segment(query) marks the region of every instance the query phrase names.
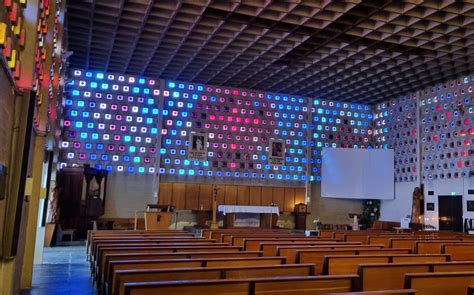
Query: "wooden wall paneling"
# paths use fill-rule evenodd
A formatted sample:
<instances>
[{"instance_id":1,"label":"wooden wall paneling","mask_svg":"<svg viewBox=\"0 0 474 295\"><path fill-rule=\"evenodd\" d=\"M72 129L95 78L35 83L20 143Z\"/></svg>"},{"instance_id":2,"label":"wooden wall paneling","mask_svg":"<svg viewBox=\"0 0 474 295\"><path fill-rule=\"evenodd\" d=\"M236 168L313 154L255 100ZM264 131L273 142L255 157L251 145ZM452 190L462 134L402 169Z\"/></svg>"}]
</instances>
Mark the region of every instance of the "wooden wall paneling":
<instances>
[{"instance_id":1,"label":"wooden wall paneling","mask_svg":"<svg viewBox=\"0 0 474 295\"><path fill-rule=\"evenodd\" d=\"M226 203L225 197L226 195L226 186L224 185L216 185L217 189L218 189L217 194L217 205L225 205Z\"/></svg>"},{"instance_id":2,"label":"wooden wall paneling","mask_svg":"<svg viewBox=\"0 0 474 295\"><path fill-rule=\"evenodd\" d=\"M249 205L256 206L261 206L262 204L261 199L262 201L262 187L256 186L250 186L249 189Z\"/></svg>"},{"instance_id":3,"label":"wooden wall paneling","mask_svg":"<svg viewBox=\"0 0 474 295\"><path fill-rule=\"evenodd\" d=\"M305 205L306 201L306 189L304 188L295 188L295 204L304 203Z\"/></svg>"},{"instance_id":4,"label":"wooden wall paneling","mask_svg":"<svg viewBox=\"0 0 474 295\"><path fill-rule=\"evenodd\" d=\"M261 187L261 205L264 206L269 206L273 201L273 188L271 187Z\"/></svg>"},{"instance_id":5,"label":"wooden wall paneling","mask_svg":"<svg viewBox=\"0 0 474 295\"><path fill-rule=\"evenodd\" d=\"M172 183L160 183L159 192L159 196L158 203L161 205L168 205L172 204L172 201L173 187Z\"/></svg>"},{"instance_id":6,"label":"wooden wall paneling","mask_svg":"<svg viewBox=\"0 0 474 295\"><path fill-rule=\"evenodd\" d=\"M185 197L185 209L190 210L198 210L199 208L199 196L200 184L188 183L186 184Z\"/></svg>"},{"instance_id":7,"label":"wooden wall paneling","mask_svg":"<svg viewBox=\"0 0 474 295\"><path fill-rule=\"evenodd\" d=\"M273 190L273 203L277 204L277 207L278 205L280 211L284 211L285 207L284 197L285 193L284 188L276 187L274 187Z\"/></svg>"},{"instance_id":8,"label":"wooden wall paneling","mask_svg":"<svg viewBox=\"0 0 474 295\"><path fill-rule=\"evenodd\" d=\"M228 205L236 205L237 203L237 186L233 185L226 185L225 188L225 204Z\"/></svg>"},{"instance_id":9,"label":"wooden wall paneling","mask_svg":"<svg viewBox=\"0 0 474 295\"><path fill-rule=\"evenodd\" d=\"M250 191L248 190L250 190L249 186L237 186L237 204L240 205L249 205Z\"/></svg>"},{"instance_id":10,"label":"wooden wall paneling","mask_svg":"<svg viewBox=\"0 0 474 295\"><path fill-rule=\"evenodd\" d=\"M284 207L284 211L287 212L292 212L294 211L295 197L295 188L285 188Z\"/></svg>"},{"instance_id":11,"label":"wooden wall paneling","mask_svg":"<svg viewBox=\"0 0 474 295\"><path fill-rule=\"evenodd\" d=\"M181 210L185 209L186 188L186 183L173 183L173 195L172 199L173 205L175 205L177 210Z\"/></svg>"},{"instance_id":12,"label":"wooden wall paneling","mask_svg":"<svg viewBox=\"0 0 474 295\"><path fill-rule=\"evenodd\" d=\"M212 205L213 189L213 185L209 184L202 184L200 185L199 198L199 204L198 202L199 210L202 207L203 210L212 210Z\"/></svg>"}]
</instances>

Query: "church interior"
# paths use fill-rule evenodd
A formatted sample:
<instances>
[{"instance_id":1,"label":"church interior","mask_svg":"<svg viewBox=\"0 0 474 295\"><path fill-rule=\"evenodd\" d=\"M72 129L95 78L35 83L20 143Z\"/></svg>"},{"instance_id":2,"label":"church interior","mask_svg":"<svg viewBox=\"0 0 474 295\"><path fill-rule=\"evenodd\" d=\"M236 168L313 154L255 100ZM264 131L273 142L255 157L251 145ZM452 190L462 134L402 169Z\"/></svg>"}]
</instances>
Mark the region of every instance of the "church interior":
<instances>
[{"instance_id":1,"label":"church interior","mask_svg":"<svg viewBox=\"0 0 474 295\"><path fill-rule=\"evenodd\" d=\"M470 0L295 0L0 0L0 294L131 294L450 294L474 294L474 2Z\"/></svg>"}]
</instances>

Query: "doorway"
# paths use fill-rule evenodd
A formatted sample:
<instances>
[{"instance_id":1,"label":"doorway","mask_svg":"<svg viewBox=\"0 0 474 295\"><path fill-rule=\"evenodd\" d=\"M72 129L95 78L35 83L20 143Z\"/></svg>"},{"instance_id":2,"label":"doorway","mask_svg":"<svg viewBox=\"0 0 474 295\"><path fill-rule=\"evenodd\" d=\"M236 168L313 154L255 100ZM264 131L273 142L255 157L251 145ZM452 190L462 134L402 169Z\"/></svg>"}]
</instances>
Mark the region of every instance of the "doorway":
<instances>
[{"instance_id":1,"label":"doorway","mask_svg":"<svg viewBox=\"0 0 474 295\"><path fill-rule=\"evenodd\" d=\"M462 195L439 195L438 198L439 220L439 230L447 230L461 232L463 231L462 208Z\"/></svg>"}]
</instances>

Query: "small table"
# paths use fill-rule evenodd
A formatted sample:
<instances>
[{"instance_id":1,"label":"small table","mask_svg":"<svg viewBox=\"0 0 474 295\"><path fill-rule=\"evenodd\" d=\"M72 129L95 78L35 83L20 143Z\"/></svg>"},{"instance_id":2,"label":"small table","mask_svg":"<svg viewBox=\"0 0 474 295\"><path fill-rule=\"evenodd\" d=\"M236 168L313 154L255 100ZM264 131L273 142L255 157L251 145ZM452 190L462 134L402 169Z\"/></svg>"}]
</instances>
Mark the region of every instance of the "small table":
<instances>
[{"instance_id":1,"label":"small table","mask_svg":"<svg viewBox=\"0 0 474 295\"><path fill-rule=\"evenodd\" d=\"M234 227L235 213L256 213L260 214L260 228L272 228L274 222L272 218L273 214L279 217L279 208L276 206L251 206L229 205L218 205L218 212L222 212L225 217L224 222L224 228L230 228Z\"/></svg>"}]
</instances>

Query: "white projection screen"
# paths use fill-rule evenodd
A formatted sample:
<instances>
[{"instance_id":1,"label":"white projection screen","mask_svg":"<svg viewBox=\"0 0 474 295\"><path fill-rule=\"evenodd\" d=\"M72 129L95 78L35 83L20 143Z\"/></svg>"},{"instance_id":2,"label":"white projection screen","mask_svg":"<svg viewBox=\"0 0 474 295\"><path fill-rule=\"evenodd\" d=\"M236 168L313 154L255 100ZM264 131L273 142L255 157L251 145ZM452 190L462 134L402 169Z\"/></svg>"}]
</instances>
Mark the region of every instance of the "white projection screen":
<instances>
[{"instance_id":1,"label":"white projection screen","mask_svg":"<svg viewBox=\"0 0 474 295\"><path fill-rule=\"evenodd\" d=\"M394 199L394 154L392 149L363 149L341 148L323 148L322 153L321 192L322 197L331 198L360 199Z\"/></svg>"}]
</instances>

